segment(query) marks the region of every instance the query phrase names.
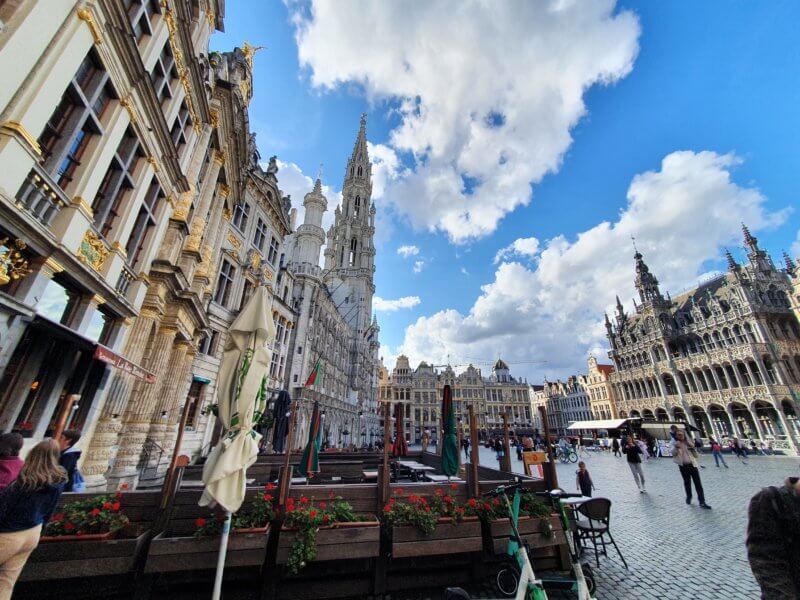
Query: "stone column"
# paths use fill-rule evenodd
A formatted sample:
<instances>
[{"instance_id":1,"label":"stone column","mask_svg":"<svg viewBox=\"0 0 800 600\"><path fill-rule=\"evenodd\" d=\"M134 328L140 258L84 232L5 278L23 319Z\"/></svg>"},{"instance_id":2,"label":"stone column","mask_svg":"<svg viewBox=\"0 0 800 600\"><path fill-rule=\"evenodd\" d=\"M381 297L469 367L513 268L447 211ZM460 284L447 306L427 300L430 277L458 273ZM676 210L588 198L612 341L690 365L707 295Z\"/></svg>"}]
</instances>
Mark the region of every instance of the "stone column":
<instances>
[{"instance_id":1,"label":"stone column","mask_svg":"<svg viewBox=\"0 0 800 600\"><path fill-rule=\"evenodd\" d=\"M731 365L734 375L737 381L739 387L742 388L746 387L743 382L736 362L732 362Z\"/></svg>"},{"instance_id":2,"label":"stone column","mask_svg":"<svg viewBox=\"0 0 800 600\"><path fill-rule=\"evenodd\" d=\"M166 451L169 450L162 445L169 422L169 412L172 406L177 400L175 396L183 379L183 366L187 352L190 347L189 342L179 341L172 347L167 369L168 376L164 380L158 391L154 409L150 415L150 425L147 437L147 442L158 445ZM150 457L147 467L155 467L163 456L160 457L156 455Z\"/></svg>"},{"instance_id":3,"label":"stone column","mask_svg":"<svg viewBox=\"0 0 800 600\"><path fill-rule=\"evenodd\" d=\"M123 419L123 432L119 441L119 447L116 460L110 476L114 479L130 479L135 482L141 454L149 432L153 411L158 398L158 393L169 375L167 369L177 329L162 325L156 335L151 348L147 368L156 378L155 383L137 388L137 392L128 404Z\"/></svg>"},{"instance_id":4,"label":"stone column","mask_svg":"<svg viewBox=\"0 0 800 600\"><path fill-rule=\"evenodd\" d=\"M779 403L775 409L782 426L786 434L788 440L796 455L800 455L800 441L795 437L795 433L786 418L781 404Z\"/></svg>"},{"instance_id":5,"label":"stone column","mask_svg":"<svg viewBox=\"0 0 800 600\"><path fill-rule=\"evenodd\" d=\"M704 412L706 415L711 428L711 432L718 443L722 444L722 437L721 433L717 428L712 415L707 407L704 407Z\"/></svg>"},{"instance_id":6,"label":"stone column","mask_svg":"<svg viewBox=\"0 0 800 600\"><path fill-rule=\"evenodd\" d=\"M209 167L199 195L196 201L190 228L190 235L186 238L184 246L184 251L199 252L201 240L207 223L206 219L211 204L211 200L215 191L217 179L221 168L224 162L224 156L222 152L214 149L211 164Z\"/></svg>"},{"instance_id":7,"label":"stone column","mask_svg":"<svg viewBox=\"0 0 800 600\"><path fill-rule=\"evenodd\" d=\"M174 451L181 451L175 445L183 409L186 401L191 378L192 369L196 355L194 348L188 343L183 362L180 366L178 375L175 379L175 385L169 391L169 396L172 400L167 410L167 425L160 443L164 450L158 472L166 471ZM197 407L197 410L202 410L202 407Z\"/></svg>"},{"instance_id":8,"label":"stone column","mask_svg":"<svg viewBox=\"0 0 800 600\"><path fill-rule=\"evenodd\" d=\"M106 486L106 473L116 457L118 437L122 427L121 415L124 413L136 379L131 375L115 369L109 389L108 395L87 450L84 454L84 460L81 470L86 480L87 490L102 489ZM141 365L148 342L160 317L154 310L143 308L134 322L125 344L123 355L130 361Z\"/></svg>"},{"instance_id":9,"label":"stone column","mask_svg":"<svg viewBox=\"0 0 800 600\"><path fill-rule=\"evenodd\" d=\"M748 407L748 411L752 418L755 425L756 431L759 437L759 439L763 440L766 438L765 433L759 419L757 412L753 408Z\"/></svg>"},{"instance_id":10,"label":"stone column","mask_svg":"<svg viewBox=\"0 0 800 600\"><path fill-rule=\"evenodd\" d=\"M733 437L737 437L738 438L743 437L744 434L739 430L738 426L737 421L731 407L729 405L724 408L728 417L731 425Z\"/></svg>"}]
</instances>

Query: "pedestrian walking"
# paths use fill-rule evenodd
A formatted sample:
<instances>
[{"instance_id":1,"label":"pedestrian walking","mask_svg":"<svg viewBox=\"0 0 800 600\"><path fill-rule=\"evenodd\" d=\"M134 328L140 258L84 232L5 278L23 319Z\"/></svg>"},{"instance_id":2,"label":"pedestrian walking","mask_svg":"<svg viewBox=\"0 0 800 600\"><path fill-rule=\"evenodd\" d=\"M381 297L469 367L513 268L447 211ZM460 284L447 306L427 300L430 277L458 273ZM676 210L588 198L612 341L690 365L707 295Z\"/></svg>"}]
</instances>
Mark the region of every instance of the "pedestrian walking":
<instances>
[{"instance_id":1,"label":"pedestrian walking","mask_svg":"<svg viewBox=\"0 0 800 600\"><path fill-rule=\"evenodd\" d=\"M645 460L649 460L650 456L649 452L648 451L646 443L643 440L639 439L635 441L637 445L640 449L642 455Z\"/></svg>"},{"instance_id":2,"label":"pedestrian walking","mask_svg":"<svg viewBox=\"0 0 800 600\"><path fill-rule=\"evenodd\" d=\"M710 445L713 458L714 456L716 466L719 468L721 463L725 468L729 468L724 459L722 452L722 447L714 438L710 438Z\"/></svg>"},{"instance_id":3,"label":"pedestrian walking","mask_svg":"<svg viewBox=\"0 0 800 600\"><path fill-rule=\"evenodd\" d=\"M503 444L499 438L495 438L494 441L493 446L496 456L496 458L501 469L503 465L503 459L505 455Z\"/></svg>"},{"instance_id":4,"label":"pedestrian walking","mask_svg":"<svg viewBox=\"0 0 800 600\"><path fill-rule=\"evenodd\" d=\"M758 453L757 445L755 441L756 440L751 439L750 442L750 449L752 454L755 455Z\"/></svg>"},{"instance_id":5,"label":"pedestrian walking","mask_svg":"<svg viewBox=\"0 0 800 600\"><path fill-rule=\"evenodd\" d=\"M516 447L516 453L518 461L522 461L523 446L522 442L520 438L518 438L516 442L515 449Z\"/></svg>"},{"instance_id":6,"label":"pedestrian walking","mask_svg":"<svg viewBox=\"0 0 800 600\"><path fill-rule=\"evenodd\" d=\"M469 454L470 442L469 438L465 436L464 438L463 436L461 443L465 456L465 460L469 461L470 457Z\"/></svg>"},{"instance_id":7,"label":"pedestrian walking","mask_svg":"<svg viewBox=\"0 0 800 600\"><path fill-rule=\"evenodd\" d=\"M642 452L640 448L632 437L627 437L627 445L621 450L626 455L628 465L631 471L640 493L646 493L644 473L642 469Z\"/></svg>"},{"instance_id":8,"label":"pedestrian walking","mask_svg":"<svg viewBox=\"0 0 800 600\"><path fill-rule=\"evenodd\" d=\"M16 479L24 463L24 462L19 456L24 441L22 436L17 433L5 433L0 436L0 490L4 489Z\"/></svg>"},{"instance_id":9,"label":"pedestrian walking","mask_svg":"<svg viewBox=\"0 0 800 600\"><path fill-rule=\"evenodd\" d=\"M582 461L578 463L578 469L576 472L576 481L577 487L581 492L582 496L588 497L592 497L592 490L595 489L591 476L586 466L585 462Z\"/></svg>"},{"instance_id":10,"label":"pedestrian walking","mask_svg":"<svg viewBox=\"0 0 800 600\"><path fill-rule=\"evenodd\" d=\"M620 444L618 439L614 438L612 442L612 446L613 454L616 457L620 457L623 455L622 454L620 450Z\"/></svg>"},{"instance_id":11,"label":"pedestrian walking","mask_svg":"<svg viewBox=\"0 0 800 600\"><path fill-rule=\"evenodd\" d=\"M743 464L747 464L747 454L746 450L743 445L739 442L738 438L734 437L730 443L730 448L734 455L740 459Z\"/></svg>"},{"instance_id":12,"label":"pedestrian walking","mask_svg":"<svg viewBox=\"0 0 800 600\"><path fill-rule=\"evenodd\" d=\"M38 545L42 528L48 522L56 507L59 498L68 480L67 472L59 463L61 449L57 442L49 438L40 442L28 453L26 461L19 473L16 481L0 492L0 600L7 600L11 598L14 586L29 556Z\"/></svg>"},{"instance_id":13,"label":"pedestrian walking","mask_svg":"<svg viewBox=\"0 0 800 600\"><path fill-rule=\"evenodd\" d=\"M673 445L673 460L679 466L679 470L683 479L686 496L686 503L691 505L692 495L692 484L693 482L698 497L699 505L705 509L712 509L706 502L698 467L697 458L698 454L692 443L687 440L684 430L679 430L676 435L676 439Z\"/></svg>"},{"instance_id":14,"label":"pedestrian walking","mask_svg":"<svg viewBox=\"0 0 800 600\"><path fill-rule=\"evenodd\" d=\"M763 600L800 599L800 515L800 477L789 477L781 487L771 486L763 489L751 499L748 512L747 547L749 563L754 576L761 588Z\"/></svg>"}]
</instances>

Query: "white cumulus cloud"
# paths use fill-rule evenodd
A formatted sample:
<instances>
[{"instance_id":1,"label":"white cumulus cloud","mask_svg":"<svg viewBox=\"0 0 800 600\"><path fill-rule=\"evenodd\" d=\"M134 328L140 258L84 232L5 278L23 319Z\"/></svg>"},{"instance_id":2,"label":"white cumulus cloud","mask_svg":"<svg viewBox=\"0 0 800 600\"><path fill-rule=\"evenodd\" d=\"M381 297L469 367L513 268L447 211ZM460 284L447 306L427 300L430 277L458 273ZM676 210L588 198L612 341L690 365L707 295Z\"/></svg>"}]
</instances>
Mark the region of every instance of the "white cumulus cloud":
<instances>
[{"instance_id":1,"label":"white cumulus cloud","mask_svg":"<svg viewBox=\"0 0 800 600\"><path fill-rule=\"evenodd\" d=\"M415 256L419 254L419 248L414 245L404 245L397 248L397 253L404 258L407 258L411 256Z\"/></svg>"},{"instance_id":2,"label":"white cumulus cloud","mask_svg":"<svg viewBox=\"0 0 800 600\"><path fill-rule=\"evenodd\" d=\"M638 51L639 23L633 12L618 9L614 0L574 0L483 2L369 2L365 0L315 0L309 5L289 3L301 64L309 69L312 84L327 89L357 84L372 101L390 100L399 119L386 144L370 146L375 160L375 196L418 228L443 231L456 243L491 234L506 214L531 200L531 184L556 171L572 141L571 130L586 113L584 94L591 86L612 84L630 73Z\"/></svg>"},{"instance_id":3,"label":"white cumulus cloud","mask_svg":"<svg viewBox=\"0 0 800 600\"><path fill-rule=\"evenodd\" d=\"M730 172L741 161L732 154L683 151L666 155L658 169L635 175L628 189L627 203L616 222L602 222L570 239L560 235L546 241L536 263L503 262L495 269L494 280L485 285L466 315L451 308L420 318L406 329L404 340L397 350L414 360L443 361L449 355L493 358L499 355L510 361L548 361L544 364L519 366L516 372L541 380L542 376L556 377L585 369L586 352L606 347L603 311L612 309L616 293L625 300L634 296L634 266L631 235L661 284L662 292L675 291L709 272L707 261L721 258L723 246L741 244L740 221L746 222L754 230L777 226L785 220L788 210L769 212L765 206L766 199L757 188L740 186L731 180Z\"/></svg>"},{"instance_id":4,"label":"white cumulus cloud","mask_svg":"<svg viewBox=\"0 0 800 600\"><path fill-rule=\"evenodd\" d=\"M418 296L407 296L392 300L387 300L377 296L373 297L373 309L378 312L394 312L398 310L412 308L420 304L421 300Z\"/></svg>"},{"instance_id":5,"label":"white cumulus cloud","mask_svg":"<svg viewBox=\"0 0 800 600\"><path fill-rule=\"evenodd\" d=\"M494 260L494 265L502 261L515 257L521 257L531 259L537 255L540 247L540 243L538 239L534 237L528 238L520 238L516 240L509 245L499 250L496 254Z\"/></svg>"}]
</instances>

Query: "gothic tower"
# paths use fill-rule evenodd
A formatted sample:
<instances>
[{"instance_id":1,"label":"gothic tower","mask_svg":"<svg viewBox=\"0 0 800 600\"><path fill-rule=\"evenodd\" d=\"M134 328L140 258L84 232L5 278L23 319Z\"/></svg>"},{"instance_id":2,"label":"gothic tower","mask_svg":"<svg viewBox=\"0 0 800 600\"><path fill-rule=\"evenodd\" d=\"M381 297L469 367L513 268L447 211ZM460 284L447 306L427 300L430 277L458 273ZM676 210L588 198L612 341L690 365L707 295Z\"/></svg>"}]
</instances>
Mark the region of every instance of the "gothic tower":
<instances>
[{"instance_id":1,"label":"gothic tower","mask_svg":"<svg viewBox=\"0 0 800 600\"><path fill-rule=\"evenodd\" d=\"M373 281L375 248L374 243L375 206L371 201L372 186L371 173L366 137L366 115L362 115L358 133L352 154L347 163L342 192L342 207L335 210L335 222L328 231L325 258L326 282L334 295L334 299L355 332L365 335L372 322L372 300L375 289Z\"/></svg>"},{"instance_id":2,"label":"gothic tower","mask_svg":"<svg viewBox=\"0 0 800 600\"><path fill-rule=\"evenodd\" d=\"M304 199L305 214L304 221L297 229L292 262L301 263L308 263L318 268L321 247L325 241L325 232L321 226L323 215L327 208L327 200L322 191L321 180L318 178L312 191L307 194Z\"/></svg>"}]
</instances>

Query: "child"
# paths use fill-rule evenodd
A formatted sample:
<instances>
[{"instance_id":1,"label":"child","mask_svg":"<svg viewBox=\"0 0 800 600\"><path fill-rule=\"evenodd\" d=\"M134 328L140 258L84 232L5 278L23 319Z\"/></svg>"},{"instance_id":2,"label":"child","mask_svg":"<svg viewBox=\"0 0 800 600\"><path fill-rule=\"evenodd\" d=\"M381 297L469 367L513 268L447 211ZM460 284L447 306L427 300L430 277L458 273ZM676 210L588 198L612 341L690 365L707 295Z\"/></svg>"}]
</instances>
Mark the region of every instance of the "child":
<instances>
[{"instance_id":1,"label":"child","mask_svg":"<svg viewBox=\"0 0 800 600\"><path fill-rule=\"evenodd\" d=\"M17 433L5 433L0 436L0 491L11 484L16 478L24 463L18 456L23 445L23 437Z\"/></svg>"},{"instance_id":2,"label":"child","mask_svg":"<svg viewBox=\"0 0 800 600\"><path fill-rule=\"evenodd\" d=\"M577 464L579 468L576 472L577 478L576 477L577 486L581 492L582 495L586 497L591 497L594 486L589 471L587 470L585 462L582 461Z\"/></svg>"}]
</instances>

